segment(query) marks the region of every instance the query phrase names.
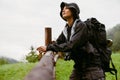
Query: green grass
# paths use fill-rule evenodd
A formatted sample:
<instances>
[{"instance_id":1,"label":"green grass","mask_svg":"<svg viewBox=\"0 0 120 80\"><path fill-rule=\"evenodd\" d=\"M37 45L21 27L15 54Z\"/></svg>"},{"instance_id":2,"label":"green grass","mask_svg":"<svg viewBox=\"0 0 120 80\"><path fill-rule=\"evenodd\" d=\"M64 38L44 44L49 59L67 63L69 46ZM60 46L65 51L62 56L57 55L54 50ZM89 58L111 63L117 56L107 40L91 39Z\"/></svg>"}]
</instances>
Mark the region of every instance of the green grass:
<instances>
[{"instance_id":1,"label":"green grass","mask_svg":"<svg viewBox=\"0 0 120 80\"><path fill-rule=\"evenodd\" d=\"M57 61L56 70L56 77L57 79L55 80L69 80L69 77L71 73L73 66L74 62L73 64L73 61L69 61L59 60ZM113 63L114 63L116 68L118 72L118 80L120 80L120 54L114 54L112 55ZM115 76L111 74L109 73L110 72L106 73L106 80L115 80Z\"/></svg>"},{"instance_id":2,"label":"green grass","mask_svg":"<svg viewBox=\"0 0 120 80\"><path fill-rule=\"evenodd\" d=\"M18 63L14 64L8 64L0 66L0 80L23 80L24 76L31 70L34 65L35 67L35 63Z\"/></svg>"},{"instance_id":3,"label":"green grass","mask_svg":"<svg viewBox=\"0 0 120 80\"><path fill-rule=\"evenodd\" d=\"M118 80L120 80L120 54L113 54L112 57L113 63L114 63L116 68L118 72L117 74L118 78ZM106 77L108 77L105 79L110 80L115 80L115 76L110 74L111 73L107 73Z\"/></svg>"},{"instance_id":4,"label":"green grass","mask_svg":"<svg viewBox=\"0 0 120 80\"><path fill-rule=\"evenodd\" d=\"M15 64L10 64L0 65L0 80L23 80L26 74L27 76L28 72L38 63L17 63ZM69 80L69 77L73 68L73 63L74 65L73 61L65 61L60 59L57 61L56 68L56 80ZM120 54L114 54L112 55L113 61L114 62L116 69L117 67L118 73L118 80L120 80ZM105 80L115 80L115 77L112 75L107 73L107 79Z\"/></svg>"},{"instance_id":5,"label":"green grass","mask_svg":"<svg viewBox=\"0 0 120 80\"><path fill-rule=\"evenodd\" d=\"M56 80L69 80L69 76L72 70L74 62L73 64L73 61L65 61L61 59L60 58L57 62L56 67Z\"/></svg>"}]
</instances>

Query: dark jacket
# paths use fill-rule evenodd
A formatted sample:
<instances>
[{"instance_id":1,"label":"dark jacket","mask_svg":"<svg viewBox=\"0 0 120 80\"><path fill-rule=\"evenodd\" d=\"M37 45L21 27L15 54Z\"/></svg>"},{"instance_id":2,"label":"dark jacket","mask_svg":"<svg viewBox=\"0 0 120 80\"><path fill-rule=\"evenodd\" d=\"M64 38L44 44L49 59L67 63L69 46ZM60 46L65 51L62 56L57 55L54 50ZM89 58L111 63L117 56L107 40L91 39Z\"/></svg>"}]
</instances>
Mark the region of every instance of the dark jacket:
<instances>
[{"instance_id":1,"label":"dark jacket","mask_svg":"<svg viewBox=\"0 0 120 80\"><path fill-rule=\"evenodd\" d=\"M79 19L76 23L75 27L74 28L74 32L71 38L72 39L68 41L66 37L66 35L65 37L63 30L62 32L58 38L55 43L51 44L50 43L47 47L47 50L51 50L57 52L59 51L64 52L73 52L80 49L80 48L84 46L87 40L87 28L84 23L80 20Z\"/></svg>"},{"instance_id":2,"label":"dark jacket","mask_svg":"<svg viewBox=\"0 0 120 80\"><path fill-rule=\"evenodd\" d=\"M93 55L91 55L89 56L88 52L86 50L86 46L88 46L88 41L87 37L88 39L87 27L81 20L77 20L75 26L73 30L74 30L74 31L69 41L68 41L64 32L64 29L58 38L55 43L51 44L50 43L47 47L47 50L51 50L57 52L71 52L71 57L74 61L75 63L74 67L77 68L82 69L88 67L86 66L91 66L88 64L92 64L93 63L94 65L95 59L94 62L90 60L93 60L91 56Z\"/></svg>"}]
</instances>

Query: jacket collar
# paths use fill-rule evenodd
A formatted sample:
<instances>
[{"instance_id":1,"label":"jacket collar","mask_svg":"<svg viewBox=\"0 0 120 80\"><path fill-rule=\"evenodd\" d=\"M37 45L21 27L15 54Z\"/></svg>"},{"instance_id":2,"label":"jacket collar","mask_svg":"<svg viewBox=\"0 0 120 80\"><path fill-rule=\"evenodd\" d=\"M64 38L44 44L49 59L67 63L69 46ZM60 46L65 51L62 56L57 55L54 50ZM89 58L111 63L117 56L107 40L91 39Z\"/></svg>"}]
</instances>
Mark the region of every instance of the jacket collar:
<instances>
[{"instance_id":1,"label":"jacket collar","mask_svg":"<svg viewBox=\"0 0 120 80\"><path fill-rule=\"evenodd\" d=\"M71 30L71 32L70 41L72 37L75 32L75 27L77 22L82 20L79 19L76 19L73 24ZM67 39L67 29L68 25L67 23L64 29L63 28L63 33L66 39Z\"/></svg>"}]
</instances>

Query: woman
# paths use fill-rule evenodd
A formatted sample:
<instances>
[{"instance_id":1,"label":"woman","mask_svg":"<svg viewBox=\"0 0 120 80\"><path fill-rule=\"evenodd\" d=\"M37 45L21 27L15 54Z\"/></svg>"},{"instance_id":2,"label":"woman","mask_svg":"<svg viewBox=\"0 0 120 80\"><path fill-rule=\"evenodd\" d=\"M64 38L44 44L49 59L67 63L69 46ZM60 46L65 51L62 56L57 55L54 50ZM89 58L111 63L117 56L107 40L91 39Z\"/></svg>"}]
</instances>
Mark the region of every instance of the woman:
<instances>
[{"instance_id":1,"label":"woman","mask_svg":"<svg viewBox=\"0 0 120 80\"><path fill-rule=\"evenodd\" d=\"M88 54L86 50L86 46L88 45L88 40L87 26L79 19L79 15L80 11L78 5L75 3L68 3L62 2L60 6L61 8L60 15L62 18L62 19L66 21L66 24L64 29L60 35L55 42L55 43L50 44L46 46L41 46L36 50L45 52L51 50L51 51L60 52L65 52L66 56L66 60L72 59L75 62L74 67L74 68L70 77L70 80L104 80L104 73L101 67L100 66L100 59L98 54L96 52L95 56L94 54Z\"/></svg>"}]
</instances>

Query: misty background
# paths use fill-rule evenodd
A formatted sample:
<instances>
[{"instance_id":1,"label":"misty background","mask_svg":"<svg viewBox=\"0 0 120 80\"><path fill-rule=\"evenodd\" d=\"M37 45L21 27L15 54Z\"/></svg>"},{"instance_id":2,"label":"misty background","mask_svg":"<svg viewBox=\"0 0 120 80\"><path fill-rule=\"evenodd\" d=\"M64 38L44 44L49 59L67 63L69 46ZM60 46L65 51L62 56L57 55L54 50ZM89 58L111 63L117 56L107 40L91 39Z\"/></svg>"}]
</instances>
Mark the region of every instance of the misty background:
<instances>
[{"instance_id":1,"label":"misty background","mask_svg":"<svg viewBox=\"0 0 120 80\"><path fill-rule=\"evenodd\" d=\"M57 40L56 39L63 29L66 22L61 18L59 13L60 11L60 4L62 1L67 2L73 2L77 3L80 8L80 17L83 21L87 19L87 18L94 17L98 19L98 20L106 25L106 30L111 28L120 23L120 1L118 0L71 0L73 1L69 0L0 0L0 56L4 56L9 57L14 59L19 60L23 59L24 56L30 52L30 47L32 46L36 48L40 46L40 45L44 45L44 28L47 27L51 27L52 29L52 39L55 40Z\"/></svg>"}]
</instances>

